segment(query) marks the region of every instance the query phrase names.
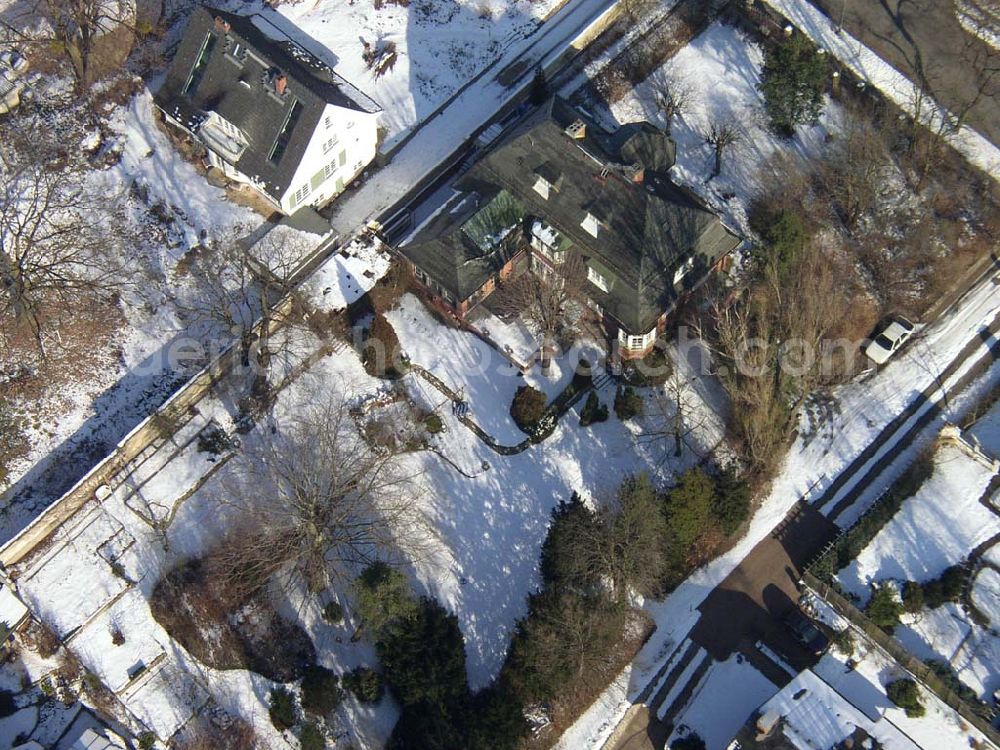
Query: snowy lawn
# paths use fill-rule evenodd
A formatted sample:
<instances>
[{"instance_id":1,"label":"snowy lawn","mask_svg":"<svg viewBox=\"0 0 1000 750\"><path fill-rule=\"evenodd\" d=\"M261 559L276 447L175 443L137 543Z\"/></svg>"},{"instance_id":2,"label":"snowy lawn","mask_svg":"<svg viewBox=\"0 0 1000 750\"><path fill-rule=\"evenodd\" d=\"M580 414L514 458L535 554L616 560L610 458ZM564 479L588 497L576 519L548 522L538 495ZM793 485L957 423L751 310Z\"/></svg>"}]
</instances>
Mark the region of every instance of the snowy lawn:
<instances>
[{"instance_id":1,"label":"snowy lawn","mask_svg":"<svg viewBox=\"0 0 1000 750\"><path fill-rule=\"evenodd\" d=\"M956 671L961 681L971 688L983 699L989 701L994 691L1000 687L1000 638L995 633L972 622L959 605L949 603L935 609L926 609L915 615L904 615L901 619L904 624L896 629L895 636L910 652L924 661L937 660L950 664ZM998 592L994 592L994 606Z\"/></svg>"},{"instance_id":2,"label":"snowy lawn","mask_svg":"<svg viewBox=\"0 0 1000 750\"><path fill-rule=\"evenodd\" d=\"M768 159L778 152L794 153L804 158L814 158L822 151L825 137L836 130L841 113L839 106L828 100L819 124L798 129L794 138L786 141L767 130L762 97L758 90L763 60L763 51L736 29L717 20L620 101L612 106L610 113L600 107L596 113L610 128L633 121L646 120L661 128L666 126L662 113L655 103L654 82L666 74L684 82L692 88L691 103L687 111L673 121L671 134L677 145L676 164L671 171L672 178L701 194L723 217L726 222L744 234L748 232L747 209L754 196L774 183L776 176L764 167ZM721 176L709 180L714 164L714 148L705 142L705 135L712 123L732 121L740 129L740 140L725 151Z\"/></svg>"},{"instance_id":3,"label":"snowy lawn","mask_svg":"<svg viewBox=\"0 0 1000 750\"><path fill-rule=\"evenodd\" d=\"M387 145L391 145L429 114L469 80L501 56L510 45L529 35L546 15L559 4L559 0L461 0L445 6L424 0L398 4L368 0L352 0L348 2L321 2L311 0L280 4L277 12L262 10L271 21L335 68L335 72L376 100L385 109L380 122L387 130ZM384 75L376 76L362 58L365 42L377 50L388 44L395 45L397 61Z\"/></svg>"},{"instance_id":4,"label":"snowy lawn","mask_svg":"<svg viewBox=\"0 0 1000 750\"><path fill-rule=\"evenodd\" d=\"M974 603L989 619L991 628L1000 630L1000 571L987 567L980 570L973 583L972 598Z\"/></svg>"},{"instance_id":5,"label":"snowy lawn","mask_svg":"<svg viewBox=\"0 0 1000 750\"><path fill-rule=\"evenodd\" d=\"M724 662L715 663L706 674L686 705L676 717L675 722L677 729L674 736L682 736L692 732L697 734L704 740L707 750L725 750L733 737L755 710L777 693L778 687L756 670L745 657L737 653Z\"/></svg>"},{"instance_id":6,"label":"snowy lawn","mask_svg":"<svg viewBox=\"0 0 1000 750\"><path fill-rule=\"evenodd\" d=\"M890 701L885 693L885 685L897 679L910 676L876 648L853 656L858 665L853 669L846 668L846 657L840 657L831 652L824 656L813 670L823 681L860 711L854 724L867 728L871 726L875 731L869 730L883 745L886 750L912 750L917 747L939 750L957 750L977 746L990 746L981 732L972 727L956 712L927 690L921 690L921 697L927 712L922 718L910 718ZM830 706L827 721L832 724L841 721L835 706ZM821 729L822 723L813 725Z\"/></svg>"},{"instance_id":7,"label":"snowy lawn","mask_svg":"<svg viewBox=\"0 0 1000 750\"><path fill-rule=\"evenodd\" d=\"M837 575L843 588L866 601L872 584L887 579L925 582L939 576L946 567L962 562L976 546L1000 531L1000 517L982 504L980 499L996 472L953 444L945 444L935 453L933 474L914 496L904 501L900 510L851 564Z\"/></svg>"}]
</instances>

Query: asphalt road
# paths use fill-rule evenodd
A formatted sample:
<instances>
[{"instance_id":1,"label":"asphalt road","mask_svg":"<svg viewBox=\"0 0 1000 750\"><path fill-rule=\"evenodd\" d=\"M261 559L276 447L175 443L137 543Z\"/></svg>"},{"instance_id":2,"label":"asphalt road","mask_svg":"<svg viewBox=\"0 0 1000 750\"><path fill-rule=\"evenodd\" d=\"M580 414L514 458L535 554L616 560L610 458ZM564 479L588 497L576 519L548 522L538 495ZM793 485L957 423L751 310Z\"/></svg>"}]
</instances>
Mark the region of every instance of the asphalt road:
<instances>
[{"instance_id":1,"label":"asphalt road","mask_svg":"<svg viewBox=\"0 0 1000 750\"><path fill-rule=\"evenodd\" d=\"M843 17L843 28L913 81L923 83L934 99L954 112L960 111L982 94L969 113L967 123L996 145L1000 146L1000 52L964 30L956 17L952 0L810 0L837 23Z\"/></svg>"}]
</instances>

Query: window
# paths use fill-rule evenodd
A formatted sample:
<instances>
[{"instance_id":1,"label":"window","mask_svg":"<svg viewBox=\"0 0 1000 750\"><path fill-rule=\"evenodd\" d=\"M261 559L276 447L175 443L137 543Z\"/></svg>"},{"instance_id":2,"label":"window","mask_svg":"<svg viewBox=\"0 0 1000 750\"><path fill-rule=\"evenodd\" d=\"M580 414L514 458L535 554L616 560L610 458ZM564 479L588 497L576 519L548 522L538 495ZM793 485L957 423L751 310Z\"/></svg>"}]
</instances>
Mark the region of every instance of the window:
<instances>
[{"instance_id":1,"label":"window","mask_svg":"<svg viewBox=\"0 0 1000 750\"><path fill-rule=\"evenodd\" d=\"M599 222L597 218L592 214L588 212L581 223L581 227L591 235L596 238L598 236Z\"/></svg>"},{"instance_id":2,"label":"window","mask_svg":"<svg viewBox=\"0 0 1000 750\"><path fill-rule=\"evenodd\" d=\"M182 94L193 93L197 88L204 74L207 63L211 55L217 40L215 36L210 33L208 33L183 89Z\"/></svg>"},{"instance_id":3,"label":"window","mask_svg":"<svg viewBox=\"0 0 1000 750\"><path fill-rule=\"evenodd\" d=\"M241 65L246 51L244 45L240 42L233 40L227 50L228 58Z\"/></svg>"},{"instance_id":4,"label":"window","mask_svg":"<svg viewBox=\"0 0 1000 750\"><path fill-rule=\"evenodd\" d=\"M673 284L676 285L681 282L686 275L693 269L695 261L695 257L691 257L679 266L674 275Z\"/></svg>"},{"instance_id":5,"label":"window","mask_svg":"<svg viewBox=\"0 0 1000 750\"><path fill-rule=\"evenodd\" d=\"M543 199L548 199L550 190L550 183L543 177L539 176L534 185L533 188Z\"/></svg>"},{"instance_id":6,"label":"window","mask_svg":"<svg viewBox=\"0 0 1000 750\"><path fill-rule=\"evenodd\" d=\"M355 165L354 167L354 171L357 171L361 169L364 163L363 160L359 160Z\"/></svg>"},{"instance_id":7,"label":"window","mask_svg":"<svg viewBox=\"0 0 1000 750\"><path fill-rule=\"evenodd\" d=\"M338 136L334 135L323 143L323 153L326 154L333 150L338 142Z\"/></svg>"},{"instance_id":8,"label":"window","mask_svg":"<svg viewBox=\"0 0 1000 750\"><path fill-rule=\"evenodd\" d=\"M609 291L609 286L606 278L600 273L588 265L587 270L587 276L588 280L600 289L605 292Z\"/></svg>"},{"instance_id":9,"label":"window","mask_svg":"<svg viewBox=\"0 0 1000 750\"><path fill-rule=\"evenodd\" d=\"M633 349L639 349L643 348L643 340L644 340L642 336L629 336L629 347Z\"/></svg>"},{"instance_id":10,"label":"window","mask_svg":"<svg viewBox=\"0 0 1000 750\"><path fill-rule=\"evenodd\" d=\"M332 127L332 120L331 116L326 116L324 119L324 125L326 129L328 129Z\"/></svg>"},{"instance_id":11,"label":"window","mask_svg":"<svg viewBox=\"0 0 1000 750\"><path fill-rule=\"evenodd\" d=\"M311 190L310 186L307 182L293 194L291 205L294 206L298 205L304 201L309 195Z\"/></svg>"},{"instance_id":12,"label":"window","mask_svg":"<svg viewBox=\"0 0 1000 750\"><path fill-rule=\"evenodd\" d=\"M643 335L633 335L629 334L623 329L619 329L618 334L618 341L623 348L630 351L641 351L650 347L656 340L657 331L655 327Z\"/></svg>"},{"instance_id":13,"label":"window","mask_svg":"<svg viewBox=\"0 0 1000 750\"><path fill-rule=\"evenodd\" d=\"M282 127L279 131L273 144L268 158L270 162L275 163L279 162L285 151L296 123L301 113L302 106L297 100L293 102L288 114Z\"/></svg>"}]
</instances>

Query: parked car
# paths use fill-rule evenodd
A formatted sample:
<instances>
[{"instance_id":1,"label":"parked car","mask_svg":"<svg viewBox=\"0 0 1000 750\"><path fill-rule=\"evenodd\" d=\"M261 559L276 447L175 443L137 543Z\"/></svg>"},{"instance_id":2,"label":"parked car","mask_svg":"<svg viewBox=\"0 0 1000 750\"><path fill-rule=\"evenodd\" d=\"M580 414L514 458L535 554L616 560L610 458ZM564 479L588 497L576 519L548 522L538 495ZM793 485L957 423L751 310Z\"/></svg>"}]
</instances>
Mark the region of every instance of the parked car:
<instances>
[{"instance_id":1,"label":"parked car","mask_svg":"<svg viewBox=\"0 0 1000 750\"><path fill-rule=\"evenodd\" d=\"M800 609L794 608L784 619L784 623L795 637L797 641L813 655L818 657L824 653L829 646L829 640Z\"/></svg>"},{"instance_id":2,"label":"parked car","mask_svg":"<svg viewBox=\"0 0 1000 750\"><path fill-rule=\"evenodd\" d=\"M879 365L883 364L907 341L914 331L914 324L900 316L892 319L889 323L868 345L865 350L865 355Z\"/></svg>"}]
</instances>

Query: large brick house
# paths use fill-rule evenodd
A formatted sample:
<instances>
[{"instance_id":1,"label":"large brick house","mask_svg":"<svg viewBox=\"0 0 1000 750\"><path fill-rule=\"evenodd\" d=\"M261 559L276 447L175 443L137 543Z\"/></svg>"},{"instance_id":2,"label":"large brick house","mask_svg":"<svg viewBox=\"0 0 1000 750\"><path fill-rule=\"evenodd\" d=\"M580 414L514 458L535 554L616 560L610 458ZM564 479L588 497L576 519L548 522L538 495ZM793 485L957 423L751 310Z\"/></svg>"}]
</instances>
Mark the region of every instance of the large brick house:
<instances>
[{"instance_id":1,"label":"large brick house","mask_svg":"<svg viewBox=\"0 0 1000 750\"><path fill-rule=\"evenodd\" d=\"M374 159L377 147L379 106L274 26L262 14L240 15L200 6L194 10L163 84L153 99L168 123L186 132L205 148L207 161L231 180L252 186L281 212L292 213L303 206L323 204L333 198Z\"/></svg>"},{"instance_id":2,"label":"large brick house","mask_svg":"<svg viewBox=\"0 0 1000 750\"><path fill-rule=\"evenodd\" d=\"M400 249L420 283L461 318L484 299L527 257L532 273L553 274L571 254L578 253L588 275L585 290L591 309L601 317L610 340L626 358L647 354L680 299L723 263L741 241L695 194L671 181L668 174L675 158L675 144L667 135L648 123L632 123L609 134L562 99L555 98L477 162L456 186L460 192Z\"/></svg>"}]
</instances>

